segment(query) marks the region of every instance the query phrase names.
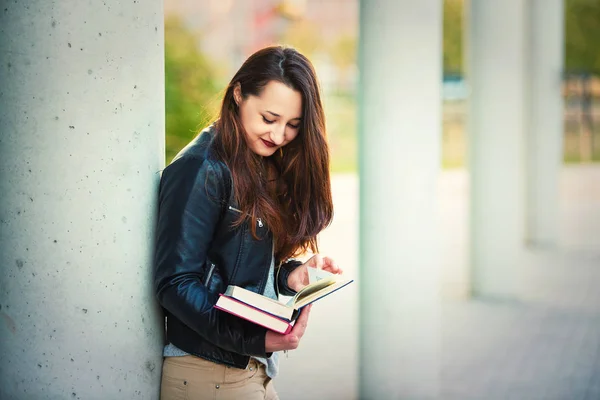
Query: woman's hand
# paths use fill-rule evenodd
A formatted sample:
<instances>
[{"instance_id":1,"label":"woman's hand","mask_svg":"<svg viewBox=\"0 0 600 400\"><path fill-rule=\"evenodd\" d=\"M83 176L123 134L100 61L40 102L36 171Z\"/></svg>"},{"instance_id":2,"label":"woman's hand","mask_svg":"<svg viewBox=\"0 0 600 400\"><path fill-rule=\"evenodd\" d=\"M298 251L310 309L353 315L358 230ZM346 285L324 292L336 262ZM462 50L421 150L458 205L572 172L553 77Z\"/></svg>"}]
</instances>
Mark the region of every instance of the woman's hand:
<instances>
[{"instance_id":1,"label":"woman's hand","mask_svg":"<svg viewBox=\"0 0 600 400\"><path fill-rule=\"evenodd\" d=\"M303 335L304 335L307 325L308 318L312 305L308 305L302 309L290 333L288 334L281 334L268 330L265 339L265 349L267 353L284 350L293 350L297 348Z\"/></svg>"},{"instance_id":2,"label":"woman's hand","mask_svg":"<svg viewBox=\"0 0 600 400\"><path fill-rule=\"evenodd\" d=\"M292 350L297 348L301 339L305 332L309 315L312 305L306 305L301 311L291 332L286 335L281 334L271 331L267 331L265 341L265 346L266 352L271 352L285 350ZM307 268L310 267L321 269L336 274L340 274L343 272L331 258L322 256L318 254L312 257L307 261L293 270L288 277L288 285L293 291L298 291L309 284L309 277Z\"/></svg>"},{"instance_id":3,"label":"woman's hand","mask_svg":"<svg viewBox=\"0 0 600 400\"><path fill-rule=\"evenodd\" d=\"M309 276L307 268L312 267L320 269L336 274L340 274L343 272L334 261L333 259L316 254L303 264L294 269L290 274L288 278L288 286L293 290L297 292L307 285L309 284Z\"/></svg>"}]
</instances>

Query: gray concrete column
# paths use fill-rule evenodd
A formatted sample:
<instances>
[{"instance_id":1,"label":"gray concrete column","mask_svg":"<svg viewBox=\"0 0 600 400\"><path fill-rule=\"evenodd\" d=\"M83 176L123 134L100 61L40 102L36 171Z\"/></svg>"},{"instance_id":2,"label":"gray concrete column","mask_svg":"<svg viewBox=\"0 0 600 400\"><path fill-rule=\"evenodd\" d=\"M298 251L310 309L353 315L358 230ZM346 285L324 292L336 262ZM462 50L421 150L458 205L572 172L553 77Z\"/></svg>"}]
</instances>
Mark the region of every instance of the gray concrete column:
<instances>
[{"instance_id":1,"label":"gray concrete column","mask_svg":"<svg viewBox=\"0 0 600 400\"><path fill-rule=\"evenodd\" d=\"M164 162L164 101L163 22L162 1L4 1L0 13L0 205L0 261L2 276L0 287L0 399L157 399L159 386L162 331L151 287L151 274L157 185Z\"/></svg>"},{"instance_id":2,"label":"gray concrete column","mask_svg":"<svg viewBox=\"0 0 600 400\"><path fill-rule=\"evenodd\" d=\"M529 27L526 0L480 1L472 0L467 10L467 78L470 89L469 112L469 141L470 203L471 207L470 230L472 289L474 294L498 297L513 297L517 290L518 276L525 236L525 181L526 175L525 130L527 122L527 54L526 35Z\"/></svg>"},{"instance_id":3,"label":"gray concrete column","mask_svg":"<svg viewBox=\"0 0 600 400\"><path fill-rule=\"evenodd\" d=\"M382 0L378 1L361 1L359 66L360 70L359 105L360 203L360 364L360 399L377 399L392 398L423 399L436 398L439 387L440 330L439 311L439 253L436 224L436 185L440 167L442 54L442 4L440 0Z\"/></svg>"},{"instance_id":4,"label":"gray concrete column","mask_svg":"<svg viewBox=\"0 0 600 400\"><path fill-rule=\"evenodd\" d=\"M527 227L526 238L529 243L535 246L555 246L559 239L558 221L559 209L559 197L558 188L560 168L562 164L563 138L563 117L564 113L562 93L562 81L564 58L564 0L530 0L530 16L529 65L530 77L529 81L530 121L527 146L528 174L527 191Z\"/></svg>"}]
</instances>

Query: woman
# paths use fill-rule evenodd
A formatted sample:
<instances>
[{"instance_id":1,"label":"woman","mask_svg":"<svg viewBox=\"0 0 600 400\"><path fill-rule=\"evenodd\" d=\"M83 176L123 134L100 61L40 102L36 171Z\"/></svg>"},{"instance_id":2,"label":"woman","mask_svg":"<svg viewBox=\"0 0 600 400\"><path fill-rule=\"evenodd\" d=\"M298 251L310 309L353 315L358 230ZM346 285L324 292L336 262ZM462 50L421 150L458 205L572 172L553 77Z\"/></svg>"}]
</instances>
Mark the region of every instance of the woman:
<instances>
[{"instance_id":1,"label":"woman","mask_svg":"<svg viewBox=\"0 0 600 400\"><path fill-rule=\"evenodd\" d=\"M291 295L308 283L307 267L317 267L336 273L342 272L331 259L316 254L304 264L290 257L309 251L318 254L317 235L331 222L333 211L330 186L328 146L326 141L324 114L314 69L308 59L292 48L270 47L256 52L245 62L227 87L218 119L181 151L163 172L160 185L155 280L157 297L165 312L167 344L165 348L161 392L161 399L200 399L209 398L256 399L277 399L271 380L277 375L277 351L296 349L307 325L310 305L303 310L290 334L282 335L214 308L219 294L231 283L276 299L278 294Z\"/></svg>"}]
</instances>

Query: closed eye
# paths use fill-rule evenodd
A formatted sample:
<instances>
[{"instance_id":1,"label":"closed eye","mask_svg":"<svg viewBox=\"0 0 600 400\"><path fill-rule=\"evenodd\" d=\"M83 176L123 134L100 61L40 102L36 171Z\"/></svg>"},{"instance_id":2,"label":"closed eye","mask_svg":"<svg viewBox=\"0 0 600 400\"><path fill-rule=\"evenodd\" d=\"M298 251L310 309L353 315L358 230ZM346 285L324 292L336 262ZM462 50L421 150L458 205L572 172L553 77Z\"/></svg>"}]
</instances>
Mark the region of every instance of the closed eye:
<instances>
[{"instance_id":1,"label":"closed eye","mask_svg":"<svg viewBox=\"0 0 600 400\"><path fill-rule=\"evenodd\" d=\"M274 120L270 120L268 119L264 116L262 116L264 122L268 124L271 124L275 122Z\"/></svg>"},{"instance_id":2,"label":"closed eye","mask_svg":"<svg viewBox=\"0 0 600 400\"><path fill-rule=\"evenodd\" d=\"M299 127L299 125L288 124L289 127L293 129L298 129Z\"/></svg>"}]
</instances>

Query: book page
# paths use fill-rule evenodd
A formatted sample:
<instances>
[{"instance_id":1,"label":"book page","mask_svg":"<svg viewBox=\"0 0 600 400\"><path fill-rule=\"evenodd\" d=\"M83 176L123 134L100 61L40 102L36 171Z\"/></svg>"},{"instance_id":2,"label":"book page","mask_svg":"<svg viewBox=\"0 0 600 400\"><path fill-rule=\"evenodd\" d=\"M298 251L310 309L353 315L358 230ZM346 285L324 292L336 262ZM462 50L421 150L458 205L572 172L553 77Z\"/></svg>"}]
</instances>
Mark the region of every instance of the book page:
<instances>
[{"instance_id":1,"label":"book page","mask_svg":"<svg viewBox=\"0 0 600 400\"><path fill-rule=\"evenodd\" d=\"M302 299L335 283L336 281L334 276L322 279L308 285L298 292L287 304L289 306L295 308L295 304Z\"/></svg>"},{"instance_id":2,"label":"book page","mask_svg":"<svg viewBox=\"0 0 600 400\"><path fill-rule=\"evenodd\" d=\"M308 292L303 294L300 298L296 299L295 308L300 308L317 300L343 287L352 282L352 280L341 280L331 282L327 285L315 291Z\"/></svg>"},{"instance_id":3,"label":"book page","mask_svg":"<svg viewBox=\"0 0 600 400\"><path fill-rule=\"evenodd\" d=\"M321 269L310 267L307 268L307 269L309 277L309 285L317 282L324 279L334 279L335 281L335 275L330 272Z\"/></svg>"}]
</instances>

